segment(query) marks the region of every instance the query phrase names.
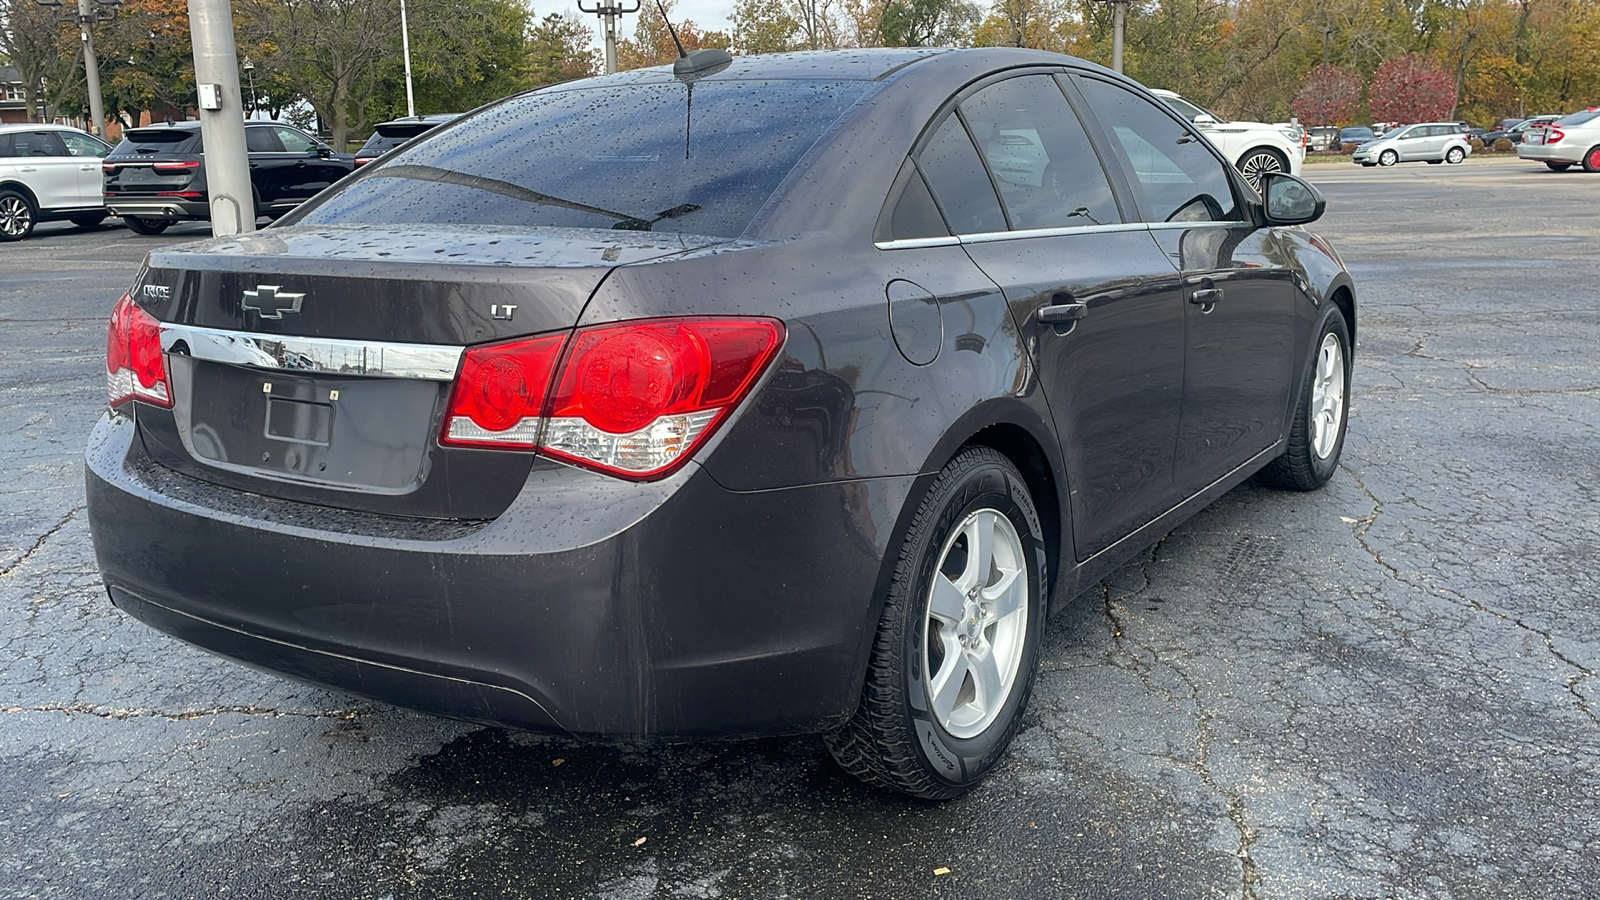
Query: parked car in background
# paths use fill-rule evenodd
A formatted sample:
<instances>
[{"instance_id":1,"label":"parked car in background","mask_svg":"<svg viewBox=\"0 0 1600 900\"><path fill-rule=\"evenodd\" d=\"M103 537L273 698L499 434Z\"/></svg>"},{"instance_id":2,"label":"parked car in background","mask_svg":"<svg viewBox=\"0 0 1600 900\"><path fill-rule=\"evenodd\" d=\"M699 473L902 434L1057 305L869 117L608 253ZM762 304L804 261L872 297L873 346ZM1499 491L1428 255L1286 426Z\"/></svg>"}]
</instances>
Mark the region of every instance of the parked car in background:
<instances>
[{"instance_id":1,"label":"parked car in background","mask_svg":"<svg viewBox=\"0 0 1600 900\"><path fill-rule=\"evenodd\" d=\"M1305 150L1301 128L1295 126L1243 121L1226 121L1172 91L1154 88L1150 92L1161 98L1192 123L1235 165L1253 187L1259 188L1260 174L1281 171L1297 175L1301 172Z\"/></svg>"},{"instance_id":2,"label":"parked car in background","mask_svg":"<svg viewBox=\"0 0 1600 900\"><path fill-rule=\"evenodd\" d=\"M1471 152L1471 145L1456 123L1422 123L1398 128L1358 147L1352 156L1352 161L1365 166L1391 166L1401 162L1423 161L1431 163L1461 163Z\"/></svg>"},{"instance_id":3,"label":"parked car in background","mask_svg":"<svg viewBox=\"0 0 1600 900\"><path fill-rule=\"evenodd\" d=\"M1348 126L1339 130L1339 140L1341 144L1349 143L1360 144L1374 140L1377 136L1370 127L1362 126Z\"/></svg>"},{"instance_id":4,"label":"parked car in background","mask_svg":"<svg viewBox=\"0 0 1600 900\"><path fill-rule=\"evenodd\" d=\"M741 56L700 49L668 66L570 82L511 97L421 136L259 232L156 250L114 310L107 342L107 403L85 455L88 517L102 580L116 606L159 629L227 657L388 701L474 721L625 742L820 732L841 767L875 785L935 800L963 794L1001 762L1024 717L1048 615L1246 478L1298 492L1320 488L1339 469L1358 307L1351 278L1327 243L1303 228L1325 209L1316 187L1283 172L1261 172L1259 194L1194 126L1132 80L1066 56L1021 49L879 49Z\"/></svg>"},{"instance_id":5,"label":"parked car in background","mask_svg":"<svg viewBox=\"0 0 1600 900\"><path fill-rule=\"evenodd\" d=\"M408 140L458 118L460 114L452 113L406 117L378 124L374 132L354 156L354 164L359 168Z\"/></svg>"},{"instance_id":6,"label":"parked car in background","mask_svg":"<svg viewBox=\"0 0 1600 900\"><path fill-rule=\"evenodd\" d=\"M125 130L123 140L104 160L104 205L111 214L121 216L129 228L140 234L156 235L178 221L210 219L200 122L180 122ZM280 123L251 121L244 124L256 217L277 218L354 170L354 156L340 153L295 127Z\"/></svg>"},{"instance_id":7,"label":"parked car in background","mask_svg":"<svg viewBox=\"0 0 1600 900\"><path fill-rule=\"evenodd\" d=\"M1574 165L1581 165L1586 172L1600 172L1600 107L1592 107L1555 120L1543 128L1530 129L1516 149L1519 158L1541 161L1552 170L1563 171Z\"/></svg>"},{"instance_id":8,"label":"parked car in background","mask_svg":"<svg viewBox=\"0 0 1600 900\"><path fill-rule=\"evenodd\" d=\"M1306 150L1311 151L1320 151L1339 150L1341 143L1341 130L1336 127L1312 127L1307 130Z\"/></svg>"},{"instance_id":9,"label":"parked car in background","mask_svg":"<svg viewBox=\"0 0 1600 900\"><path fill-rule=\"evenodd\" d=\"M30 236L38 222L64 220L84 228L96 226L106 218L100 182L100 159L111 151L111 145L89 133L67 126L39 124L0 124L0 241L18 241Z\"/></svg>"},{"instance_id":10,"label":"parked car in background","mask_svg":"<svg viewBox=\"0 0 1600 900\"><path fill-rule=\"evenodd\" d=\"M1510 127L1502 131L1490 131L1483 138L1486 144L1491 144L1498 139L1503 138L1519 144L1528 130L1547 124L1560 117L1553 115L1541 115L1520 120Z\"/></svg>"}]
</instances>

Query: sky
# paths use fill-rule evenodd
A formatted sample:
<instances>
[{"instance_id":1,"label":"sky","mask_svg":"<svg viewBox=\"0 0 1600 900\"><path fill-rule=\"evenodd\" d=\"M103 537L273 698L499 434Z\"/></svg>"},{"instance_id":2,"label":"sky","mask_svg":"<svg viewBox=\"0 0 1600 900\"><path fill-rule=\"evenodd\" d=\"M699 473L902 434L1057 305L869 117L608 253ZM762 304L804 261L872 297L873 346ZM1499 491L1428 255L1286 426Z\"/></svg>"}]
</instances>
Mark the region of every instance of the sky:
<instances>
[{"instance_id":1,"label":"sky","mask_svg":"<svg viewBox=\"0 0 1600 900\"><path fill-rule=\"evenodd\" d=\"M730 26L725 15L733 9L734 0L678 0L670 14L674 24L684 20L692 20L702 30L728 30ZM619 22L618 31L619 39L632 37L639 16L647 14L659 16L653 5L653 0L641 0L643 5L639 13L624 16ZM596 39L595 48L601 48L603 39L602 20L595 15L583 14L583 18L593 31ZM564 0L555 11L578 11L576 0ZM535 2L532 7L542 16L547 10L545 6Z\"/></svg>"}]
</instances>

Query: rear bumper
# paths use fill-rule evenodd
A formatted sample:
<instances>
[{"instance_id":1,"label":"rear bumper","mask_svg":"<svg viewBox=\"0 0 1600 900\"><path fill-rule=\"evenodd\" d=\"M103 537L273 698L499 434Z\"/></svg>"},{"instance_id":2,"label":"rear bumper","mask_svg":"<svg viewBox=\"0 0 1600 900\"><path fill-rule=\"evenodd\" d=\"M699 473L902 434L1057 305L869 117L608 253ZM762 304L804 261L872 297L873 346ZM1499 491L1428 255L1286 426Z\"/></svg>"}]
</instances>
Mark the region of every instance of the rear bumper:
<instances>
[{"instance_id":1,"label":"rear bumper","mask_svg":"<svg viewBox=\"0 0 1600 900\"><path fill-rule=\"evenodd\" d=\"M107 197L105 203L108 214L118 216L131 216L136 218L158 220L209 219L209 208L206 201L166 197L127 199L119 197Z\"/></svg>"},{"instance_id":2,"label":"rear bumper","mask_svg":"<svg viewBox=\"0 0 1600 900\"><path fill-rule=\"evenodd\" d=\"M534 476L505 514L481 527L442 526L446 539L428 541L412 522L401 537L384 536L381 516L359 532L318 527L318 508L232 491L162 469L146 459L129 416L107 414L91 434L86 474L90 523L102 576L116 605L152 626L212 652L279 673L435 714L535 730L629 740L795 733L825 729L851 712L858 698L876 620L882 555L914 478L877 479L755 493L728 492L694 464L663 482L638 486L567 468L549 482ZM323 520L348 524L350 514L332 513Z\"/></svg>"},{"instance_id":3,"label":"rear bumper","mask_svg":"<svg viewBox=\"0 0 1600 900\"><path fill-rule=\"evenodd\" d=\"M1557 162L1580 163L1586 148L1575 145L1559 144L1550 145L1538 144L1524 144L1518 143L1517 154L1519 158L1545 162Z\"/></svg>"}]
</instances>

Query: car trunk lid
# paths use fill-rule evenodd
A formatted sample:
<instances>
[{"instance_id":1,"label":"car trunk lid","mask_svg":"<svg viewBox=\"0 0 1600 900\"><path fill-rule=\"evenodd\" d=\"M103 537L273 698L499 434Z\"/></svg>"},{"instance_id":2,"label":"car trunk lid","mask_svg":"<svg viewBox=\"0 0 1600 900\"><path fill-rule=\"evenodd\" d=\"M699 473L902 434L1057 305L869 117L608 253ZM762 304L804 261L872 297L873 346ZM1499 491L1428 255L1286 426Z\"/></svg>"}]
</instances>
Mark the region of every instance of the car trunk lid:
<instances>
[{"instance_id":1,"label":"car trunk lid","mask_svg":"<svg viewBox=\"0 0 1600 900\"><path fill-rule=\"evenodd\" d=\"M156 251L133 288L134 301L160 321L174 403L172 411L140 406L137 418L147 449L157 462L210 481L261 494L378 513L445 518L492 518L510 504L534 462L528 453L440 446L436 438L464 346L572 328L592 293L612 268L715 244L717 238L549 229L519 233L489 230L376 227L270 228L260 232Z\"/></svg>"}]
</instances>

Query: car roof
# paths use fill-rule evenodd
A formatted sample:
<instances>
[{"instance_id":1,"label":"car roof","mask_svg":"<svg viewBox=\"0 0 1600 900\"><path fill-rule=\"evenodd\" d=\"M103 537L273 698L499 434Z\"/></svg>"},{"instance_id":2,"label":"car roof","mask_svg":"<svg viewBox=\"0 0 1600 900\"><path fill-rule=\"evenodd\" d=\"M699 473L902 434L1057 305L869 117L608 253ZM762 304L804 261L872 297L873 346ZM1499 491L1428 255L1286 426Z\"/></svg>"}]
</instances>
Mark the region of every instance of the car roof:
<instances>
[{"instance_id":1,"label":"car roof","mask_svg":"<svg viewBox=\"0 0 1600 900\"><path fill-rule=\"evenodd\" d=\"M182 120L184 121L153 123L151 125L125 129L124 134L143 131L172 130L198 130L202 127L198 120ZM288 123L266 120L249 120L244 122L246 127L255 127L278 126L300 129Z\"/></svg>"},{"instance_id":2,"label":"car roof","mask_svg":"<svg viewBox=\"0 0 1600 900\"><path fill-rule=\"evenodd\" d=\"M73 126L50 123L27 123L0 123L0 132L53 130L58 131L67 131L87 134L90 133Z\"/></svg>"}]
</instances>

